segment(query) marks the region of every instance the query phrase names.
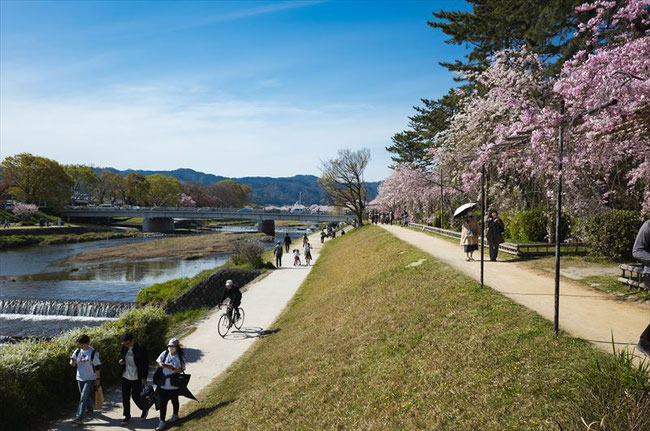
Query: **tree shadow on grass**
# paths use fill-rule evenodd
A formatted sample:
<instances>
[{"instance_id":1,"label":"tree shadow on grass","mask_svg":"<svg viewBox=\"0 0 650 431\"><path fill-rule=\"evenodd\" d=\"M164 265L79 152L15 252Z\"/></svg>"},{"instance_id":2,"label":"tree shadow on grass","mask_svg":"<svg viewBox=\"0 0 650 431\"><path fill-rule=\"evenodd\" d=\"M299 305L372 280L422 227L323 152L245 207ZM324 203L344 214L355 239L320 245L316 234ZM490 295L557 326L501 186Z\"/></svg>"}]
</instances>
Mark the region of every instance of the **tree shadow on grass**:
<instances>
[{"instance_id":1,"label":"tree shadow on grass","mask_svg":"<svg viewBox=\"0 0 650 431\"><path fill-rule=\"evenodd\" d=\"M224 401L210 407L205 407L194 411L188 415L178 420L177 424L181 425L191 420L196 420L201 419L211 414L217 410L221 408L225 407L235 401L233 400L227 400L229 401Z\"/></svg>"}]
</instances>

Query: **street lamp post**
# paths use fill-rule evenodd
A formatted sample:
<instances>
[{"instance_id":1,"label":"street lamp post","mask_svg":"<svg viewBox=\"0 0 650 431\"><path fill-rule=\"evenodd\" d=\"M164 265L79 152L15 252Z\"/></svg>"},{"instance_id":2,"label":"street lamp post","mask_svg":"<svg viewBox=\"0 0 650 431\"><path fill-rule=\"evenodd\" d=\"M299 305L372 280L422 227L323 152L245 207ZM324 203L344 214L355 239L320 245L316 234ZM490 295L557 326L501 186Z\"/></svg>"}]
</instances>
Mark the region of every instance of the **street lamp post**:
<instances>
[{"instance_id":1,"label":"street lamp post","mask_svg":"<svg viewBox=\"0 0 650 431\"><path fill-rule=\"evenodd\" d=\"M565 130L569 132L575 121L584 116L592 114L617 104L617 99L613 99L590 110L584 110L574 115L566 125L566 130L563 122L561 122L558 128L558 167L557 176L555 234L555 275L554 298L554 331L555 335L559 335L559 303L560 281L560 231L562 204L562 189L563 183L562 179L563 171L564 134Z\"/></svg>"}]
</instances>

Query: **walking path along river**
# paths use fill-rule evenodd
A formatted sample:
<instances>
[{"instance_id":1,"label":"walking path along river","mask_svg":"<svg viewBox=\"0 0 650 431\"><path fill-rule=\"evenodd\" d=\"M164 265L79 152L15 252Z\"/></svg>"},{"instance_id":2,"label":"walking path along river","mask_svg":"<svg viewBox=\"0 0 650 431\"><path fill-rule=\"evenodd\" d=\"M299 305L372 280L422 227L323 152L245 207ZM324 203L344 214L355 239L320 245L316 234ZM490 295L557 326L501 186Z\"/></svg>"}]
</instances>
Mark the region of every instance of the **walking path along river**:
<instances>
[{"instance_id":1,"label":"walking path along river","mask_svg":"<svg viewBox=\"0 0 650 431\"><path fill-rule=\"evenodd\" d=\"M311 266L293 266L293 256L289 253L284 253L281 269L275 270L266 276L247 285L242 300L242 307L245 312L245 320L241 332L235 331L222 338L217 333L217 322L223 310L214 309L196 323L196 330L180 340L187 357L187 373L192 375L188 388L200 399L200 391L216 377L224 371L252 345L257 338L265 336L268 329L279 315L310 272ZM127 426L120 426L122 415L121 393L119 389L105 393L104 410L96 412L93 418L81 428L71 424L71 418L53 425L50 430L67 431L83 429L100 431L132 429L154 429L159 421L156 410L152 407L147 420L143 421L138 418L139 410L132 401L131 411L133 417ZM309 236L312 247L312 265L317 258L321 247L319 233ZM181 406L192 400L180 397ZM114 366L118 368L118 364L104 364L103 367ZM150 352L151 356L157 357L160 352ZM139 342L146 343L146 339ZM171 414L169 410L167 420Z\"/></svg>"}]
</instances>

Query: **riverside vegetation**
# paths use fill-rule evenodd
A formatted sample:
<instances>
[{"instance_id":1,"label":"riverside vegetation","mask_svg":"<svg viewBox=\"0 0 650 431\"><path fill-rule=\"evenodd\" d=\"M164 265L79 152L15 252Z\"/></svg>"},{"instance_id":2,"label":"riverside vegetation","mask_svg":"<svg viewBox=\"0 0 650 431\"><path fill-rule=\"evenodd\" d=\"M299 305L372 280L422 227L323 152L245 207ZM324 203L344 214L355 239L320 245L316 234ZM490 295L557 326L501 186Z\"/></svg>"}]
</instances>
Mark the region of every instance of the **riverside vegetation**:
<instances>
[{"instance_id":1,"label":"riverside vegetation","mask_svg":"<svg viewBox=\"0 0 650 431\"><path fill-rule=\"evenodd\" d=\"M603 421L598 430L648 429L648 418L650 380L647 364L635 369L627 352L614 356L599 351L585 341L565 335L554 337L550 322L489 289L481 289L479 284L374 226L367 226L328 242L304 284L271 329L282 329L271 337L262 339L202 393L200 402L187 405L181 430L199 431L220 428L260 430L301 429L443 429L520 430L585 429L581 417L588 423ZM419 266L408 265L423 260Z\"/></svg>"},{"instance_id":2,"label":"riverside vegetation","mask_svg":"<svg viewBox=\"0 0 650 431\"><path fill-rule=\"evenodd\" d=\"M102 384L106 387L118 383L120 368L112 365L118 363L121 346L121 336L127 330L132 331L137 339L145 340L150 352L157 352L164 349L168 333L169 317L159 308L148 307L125 313L117 320L107 322L98 327L75 329L47 341L27 341L3 346L0 352L0 379L2 386L0 393L0 422L5 430L33 430L38 424L57 417L63 412L70 412L78 401L78 391L75 381L75 371L68 363L68 358L76 347L75 339L83 332L91 337L91 345L99 351L103 363L110 365L103 368L101 375Z\"/></svg>"}]
</instances>

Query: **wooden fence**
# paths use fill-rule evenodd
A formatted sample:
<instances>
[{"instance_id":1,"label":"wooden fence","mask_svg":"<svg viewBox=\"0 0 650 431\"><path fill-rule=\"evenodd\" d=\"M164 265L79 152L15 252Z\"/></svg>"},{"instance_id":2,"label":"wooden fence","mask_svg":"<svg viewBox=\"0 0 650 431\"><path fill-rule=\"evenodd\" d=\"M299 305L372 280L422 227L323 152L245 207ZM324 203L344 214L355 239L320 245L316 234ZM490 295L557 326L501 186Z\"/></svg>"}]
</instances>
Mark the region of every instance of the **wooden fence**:
<instances>
[{"instance_id":1,"label":"wooden fence","mask_svg":"<svg viewBox=\"0 0 650 431\"><path fill-rule=\"evenodd\" d=\"M555 244L521 244L504 242L499 246L500 251L510 254L522 257L552 255L555 251ZM460 240L461 236L460 232L440 228L416 223L410 223L409 226L433 233L442 236ZM562 243L560 246L560 254L586 254L586 248L584 243Z\"/></svg>"}]
</instances>

